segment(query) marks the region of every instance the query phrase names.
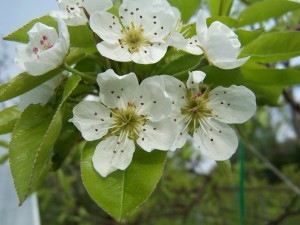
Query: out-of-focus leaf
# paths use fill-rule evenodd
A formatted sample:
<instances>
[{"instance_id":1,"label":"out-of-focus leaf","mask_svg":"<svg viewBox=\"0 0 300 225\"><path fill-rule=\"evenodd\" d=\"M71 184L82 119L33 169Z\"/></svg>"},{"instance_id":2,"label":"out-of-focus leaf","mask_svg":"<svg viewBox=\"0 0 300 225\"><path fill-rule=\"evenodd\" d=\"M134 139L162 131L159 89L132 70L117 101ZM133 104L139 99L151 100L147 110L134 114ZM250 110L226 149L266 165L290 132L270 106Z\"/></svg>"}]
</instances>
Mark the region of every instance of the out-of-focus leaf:
<instances>
[{"instance_id":1,"label":"out-of-focus leaf","mask_svg":"<svg viewBox=\"0 0 300 225\"><path fill-rule=\"evenodd\" d=\"M228 16L230 13L231 7L233 3L233 0L209 0L208 2L211 15L214 16Z\"/></svg>"},{"instance_id":2,"label":"out-of-focus leaf","mask_svg":"<svg viewBox=\"0 0 300 225\"><path fill-rule=\"evenodd\" d=\"M241 12L238 19L240 20L240 26L243 26L251 24L258 22L261 22L271 18L278 17L290 11L300 9L300 3L284 0L265 0L251 5Z\"/></svg>"},{"instance_id":3,"label":"out-of-focus leaf","mask_svg":"<svg viewBox=\"0 0 300 225\"><path fill-rule=\"evenodd\" d=\"M13 129L16 122L20 115L20 110L19 112L16 108L16 106L12 106L0 111L0 135L12 132Z\"/></svg>"},{"instance_id":4,"label":"out-of-focus leaf","mask_svg":"<svg viewBox=\"0 0 300 225\"><path fill-rule=\"evenodd\" d=\"M89 142L86 146L82 153L81 166L81 170L83 182L86 189L91 198L103 209L117 220L120 220L136 208L146 200L153 191L161 177L167 152L159 151L155 151L148 153L140 149L136 149L133 160L128 168L124 171L119 170L111 174L105 178L101 177L95 170L92 163L92 157L98 142Z\"/></svg>"},{"instance_id":5,"label":"out-of-focus leaf","mask_svg":"<svg viewBox=\"0 0 300 225\"><path fill-rule=\"evenodd\" d=\"M194 14L196 14L201 4L201 0L191 0L187 1L177 0L169 0L169 3L173 6L177 7L181 13L181 17L183 22L187 23Z\"/></svg>"},{"instance_id":6,"label":"out-of-focus leaf","mask_svg":"<svg viewBox=\"0 0 300 225\"><path fill-rule=\"evenodd\" d=\"M224 160L226 161L216 161L218 168L223 175L229 178L231 177L231 162L228 160Z\"/></svg>"},{"instance_id":7,"label":"out-of-focus leaf","mask_svg":"<svg viewBox=\"0 0 300 225\"><path fill-rule=\"evenodd\" d=\"M247 56L251 56L251 60L262 62L274 62L282 60L286 60L293 57L300 55L300 32L275 32L271 33L266 33L262 35L243 48L240 56L243 57Z\"/></svg>"}]
</instances>

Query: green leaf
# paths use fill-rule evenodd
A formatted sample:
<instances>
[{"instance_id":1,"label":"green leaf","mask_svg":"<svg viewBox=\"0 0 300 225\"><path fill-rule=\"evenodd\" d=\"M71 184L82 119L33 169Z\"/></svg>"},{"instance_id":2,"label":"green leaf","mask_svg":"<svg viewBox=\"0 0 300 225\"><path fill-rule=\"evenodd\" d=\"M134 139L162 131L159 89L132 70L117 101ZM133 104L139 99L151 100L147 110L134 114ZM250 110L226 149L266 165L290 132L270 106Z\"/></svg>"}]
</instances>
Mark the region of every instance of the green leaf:
<instances>
[{"instance_id":1,"label":"green leaf","mask_svg":"<svg viewBox=\"0 0 300 225\"><path fill-rule=\"evenodd\" d=\"M79 26L68 26L68 28L70 36L70 42L72 47L84 48L87 50L96 51L96 43L93 34L88 25L83 25ZM33 26L35 23L40 22L49 26L55 27L57 29L58 25L56 20L51 17L47 15L46 15L31 21L22 27L10 34L3 38L5 40L27 43L29 40L27 33Z\"/></svg>"},{"instance_id":2,"label":"green leaf","mask_svg":"<svg viewBox=\"0 0 300 225\"><path fill-rule=\"evenodd\" d=\"M243 26L267 20L271 18L278 17L293 10L296 10L300 8L300 4L295 2L284 0L266 0L264 1L258 2L248 7L243 11L240 14L238 19L240 20L240 26Z\"/></svg>"},{"instance_id":3,"label":"green leaf","mask_svg":"<svg viewBox=\"0 0 300 225\"><path fill-rule=\"evenodd\" d=\"M5 163L7 161L8 157L8 153L5 154L1 156L0 157L0 165Z\"/></svg>"},{"instance_id":4,"label":"green leaf","mask_svg":"<svg viewBox=\"0 0 300 225\"><path fill-rule=\"evenodd\" d=\"M229 178L231 177L231 162L228 160L224 160L226 161L216 161L218 168L223 175Z\"/></svg>"},{"instance_id":5,"label":"green leaf","mask_svg":"<svg viewBox=\"0 0 300 225\"><path fill-rule=\"evenodd\" d=\"M231 13L230 12L233 2L233 0L209 0L208 3L211 15L214 16L227 16Z\"/></svg>"},{"instance_id":6,"label":"green leaf","mask_svg":"<svg viewBox=\"0 0 300 225\"><path fill-rule=\"evenodd\" d=\"M150 194L152 193L161 177L163 170L166 156L166 152L160 151L155 151L148 153L140 149L136 149L133 160L128 168L124 171L119 170L111 174L105 178L101 177L95 170L92 164L92 157L98 142L88 142L82 153L81 166L81 170L83 182L86 189L91 198L105 211L119 221L141 204L146 201Z\"/></svg>"},{"instance_id":7,"label":"green leaf","mask_svg":"<svg viewBox=\"0 0 300 225\"><path fill-rule=\"evenodd\" d=\"M43 75L39 76L32 76L25 72L20 74L12 79L12 80L6 83L1 84L0 87L0 102L5 101L18 96L34 88L50 79L58 74L63 70L61 69L56 69L54 70L49 72Z\"/></svg>"},{"instance_id":8,"label":"green leaf","mask_svg":"<svg viewBox=\"0 0 300 225\"><path fill-rule=\"evenodd\" d=\"M201 4L201 0L190 0L186 1L180 0L169 0L169 3L173 6L177 7L180 11L181 13L181 17L183 22L186 23L189 21L192 16L196 14Z\"/></svg>"},{"instance_id":9,"label":"green leaf","mask_svg":"<svg viewBox=\"0 0 300 225\"><path fill-rule=\"evenodd\" d=\"M30 105L24 110L16 124L11 141L9 152L9 157L12 175L14 180L15 187L18 195L20 204L22 204L29 194L34 190L45 175L50 166L50 160L52 153L52 149L59 134L62 126L62 118L64 102L76 87L81 79L77 75L73 75L67 80L61 102L55 111L49 108L38 105Z\"/></svg>"},{"instance_id":10,"label":"green leaf","mask_svg":"<svg viewBox=\"0 0 300 225\"><path fill-rule=\"evenodd\" d=\"M293 57L300 55L300 32L275 32L271 33L266 33L262 35L243 48L240 57L251 56L251 60L262 62L274 62L282 60L286 60Z\"/></svg>"},{"instance_id":11,"label":"green leaf","mask_svg":"<svg viewBox=\"0 0 300 225\"><path fill-rule=\"evenodd\" d=\"M13 129L16 122L20 115L20 110L19 112L16 108L16 106L12 106L0 111L0 135L12 132Z\"/></svg>"},{"instance_id":12,"label":"green leaf","mask_svg":"<svg viewBox=\"0 0 300 225\"><path fill-rule=\"evenodd\" d=\"M298 84L300 83L300 72L299 70L290 68L286 69L270 69L264 68L260 69L254 68L249 68L245 66L241 67L242 72L244 77L244 82L250 84L264 85L268 86L272 85L279 86L286 86Z\"/></svg>"},{"instance_id":13,"label":"green leaf","mask_svg":"<svg viewBox=\"0 0 300 225\"><path fill-rule=\"evenodd\" d=\"M211 17L207 18L207 25L210 26L213 22L218 21L219 21L231 28L234 27L238 27L239 21L237 19L229 17L223 16L213 16L215 17Z\"/></svg>"},{"instance_id":14,"label":"green leaf","mask_svg":"<svg viewBox=\"0 0 300 225\"><path fill-rule=\"evenodd\" d=\"M259 37L263 34L264 30L262 29L259 29L251 31L245 30L236 30L235 32L238 36L239 41L240 41L242 46L245 46Z\"/></svg>"}]
</instances>

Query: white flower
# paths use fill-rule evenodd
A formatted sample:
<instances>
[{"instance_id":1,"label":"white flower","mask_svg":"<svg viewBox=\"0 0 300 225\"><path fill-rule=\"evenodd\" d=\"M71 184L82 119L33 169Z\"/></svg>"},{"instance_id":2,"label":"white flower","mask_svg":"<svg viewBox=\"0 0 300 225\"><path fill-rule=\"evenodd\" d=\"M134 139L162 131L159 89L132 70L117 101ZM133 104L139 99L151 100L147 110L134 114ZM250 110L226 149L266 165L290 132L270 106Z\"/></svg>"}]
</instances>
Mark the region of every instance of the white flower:
<instances>
[{"instance_id":1,"label":"white flower","mask_svg":"<svg viewBox=\"0 0 300 225\"><path fill-rule=\"evenodd\" d=\"M167 38L170 32L176 24L176 17L174 9L170 6L168 2L163 0L124 0L119 9L119 15L122 23L120 24L119 19L113 14L106 12L96 12L91 15L90 22L91 29L103 40L97 46L98 51L104 56L116 61L126 62L133 61L142 64L149 64L158 62L165 54L168 47L167 42Z\"/></svg>"},{"instance_id":2,"label":"white flower","mask_svg":"<svg viewBox=\"0 0 300 225\"><path fill-rule=\"evenodd\" d=\"M56 68L62 64L65 58L69 51L69 36L66 24L62 20L58 20L59 30L59 36L54 28L41 23L37 23L28 31L29 39L29 43L26 45L21 45L16 48L15 62L23 69L29 74L35 76L44 74Z\"/></svg>"},{"instance_id":3,"label":"white flower","mask_svg":"<svg viewBox=\"0 0 300 225\"><path fill-rule=\"evenodd\" d=\"M211 64L220 68L225 69L232 69L240 66L244 64L250 57L237 58L239 54L241 45L238 39L238 37L230 28L218 21L213 22L208 28L205 21L207 17L204 12L200 9L196 23L196 29L197 35L191 38L187 39L187 42L178 34L176 47L181 50L194 54L199 55L204 53L205 56Z\"/></svg>"},{"instance_id":4,"label":"white flower","mask_svg":"<svg viewBox=\"0 0 300 225\"><path fill-rule=\"evenodd\" d=\"M132 73L122 76L116 75L112 69L98 75L97 81L100 87L100 98L101 102L89 101L84 101L75 106L73 110L74 117L70 120L81 132L84 140L91 141L103 138L97 146L92 159L94 167L98 173L105 177L112 172L118 169L125 170L131 162L135 148L135 142L143 149L149 152L154 149L167 150L172 146L175 125L167 118L171 111L171 99L165 95L163 83L158 83L156 79L148 78L144 80L139 84L136 75Z\"/></svg>"},{"instance_id":5,"label":"white flower","mask_svg":"<svg viewBox=\"0 0 300 225\"><path fill-rule=\"evenodd\" d=\"M217 160L226 160L234 154L238 145L238 140L234 131L228 124L242 123L248 120L256 111L256 105L255 96L250 90L243 86L218 87L212 90L208 88L201 90L199 86L206 74L198 70L190 73L189 78L186 85L177 79L173 77L165 75L160 78L165 84L166 93L173 99L173 113L170 118L178 126L178 134L176 135L175 142L171 150L182 147L186 142L189 132L193 132L193 138L199 147L202 153L212 159Z\"/></svg>"},{"instance_id":6,"label":"white flower","mask_svg":"<svg viewBox=\"0 0 300 225\"><path fill-rule=\"evenodd\" d=\"M64 19L65 23L70 26L76 26L86 24L88 21L87 15L86 17L83 7L90 14L96 11L103 11L107 10L113 6L111 0L58 0L59 11L54 11L50 12L50 16L51 16L55 18L61 17L60 18Z\"/></svg>"},{"instance_id":7,"label":"white flower","mask_svg":"<svg viewBox=\"0 0 300 225\"><path fill-rule=\"evenodd\" d=\"M20 101L18 107L19 110L23 110L28 106L31 104L37 104L46 105L54 94L56 90L56 88L60 85L64 75L62 74L56 76L42 84L35 88L21 95L19 98Z\"/></svg>"}]
</instances>

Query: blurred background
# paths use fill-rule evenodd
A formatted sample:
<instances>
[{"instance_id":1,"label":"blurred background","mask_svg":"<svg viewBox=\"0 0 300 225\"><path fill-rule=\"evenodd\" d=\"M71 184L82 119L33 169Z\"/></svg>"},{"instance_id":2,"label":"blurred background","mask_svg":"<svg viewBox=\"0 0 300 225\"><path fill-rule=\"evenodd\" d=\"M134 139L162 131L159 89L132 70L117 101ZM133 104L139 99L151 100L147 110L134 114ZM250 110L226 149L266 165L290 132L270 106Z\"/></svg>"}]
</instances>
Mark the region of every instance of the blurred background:
<instances>
[{"instance_id":1,"label":"blurred background","mask_svg":"<svg viewBox=\"0 0 300 225\"><path fill-rule=\"evenodd\" d=\"M61 168L55 173L50 173L42 184L33 198L28 199L23 206L19 208L9 171L6 146L10 136L0 136L0 225L7 225L64 225L68 224L93 225L137 224L141 225L180 224L195 224L228 225L237 224L296 225L300 223L300 114L300 86L296 85L285 89L275 105L271 106L260 105L254 118L246 123L236 127L237 133L242 137L237 152L231 159L232 166L231 173L216 167L215 162L196 154L191 142L182 150L169 155L163 176L155 191L146 203L120 223L116 222L96 205L88 196L82 184L79 168L80 154L80 146L73 149ZM56 0L30 0L24 1L12 0L3 2L0 17L1 37L10 33L32 19L44 15L57 8ZM1 83L18 74L19 70L13 62L15 43L6 42L0 39L0 79ZM300 30L300 10L289 13L281 17L246 28L251 29L262 27L268 30ZM290 60L270 65L270 68L292 68L300 69L300 61L298 57ZM231 15L237 15L239 11L258 0L235 0ZM208 9L208 5L203 1L200 7ZM13 99L11 104L15 104L19 100ZM0 103L0 109L4 104Z\"/></svg>"}]
</instances>

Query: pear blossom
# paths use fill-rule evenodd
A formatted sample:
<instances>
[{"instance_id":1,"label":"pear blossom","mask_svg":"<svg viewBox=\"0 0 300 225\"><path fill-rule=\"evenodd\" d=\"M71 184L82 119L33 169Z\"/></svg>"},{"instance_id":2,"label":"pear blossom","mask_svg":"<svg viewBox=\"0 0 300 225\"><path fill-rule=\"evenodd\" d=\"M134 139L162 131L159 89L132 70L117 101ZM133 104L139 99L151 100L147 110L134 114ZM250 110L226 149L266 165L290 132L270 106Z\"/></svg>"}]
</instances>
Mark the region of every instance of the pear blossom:
<instances>
[{"instance_id":1,"label":"pear blossom","mask_svg":"<svg viewBox=\"0 0 300 225\"><path fill-rule=\"evenodd\" d=\"M50 12L50 16L57 18L59 17L63 19L67 25L71 26L75 26L87 24L88 20L87 16L84 11L85 8L86 12L90 14L96 11L103 11L107 10L113 6L111 0L60 0L56 1L58 2L59 11L54 11Z\"/></svg>"},{"instance_id":2,"label":"pear blossom","mask_svg":"<svg viewBox=\"0 0 300 225\"><path fill-rule=\"evenodd\" d=\"M35 76L44 74L56 68L62 64L65 58L69 51L69 35L66 24L62 20L58 19L59 30L59 34L57 34L56 29L41 23L37 23L28 31L29 41L28 45L21 45L17 46L16 50L15 59L16 64L26 71L29 74Z\"/></svg>"},{"instance_id":3,"label":"pear blossom","mask_svg":"<svg viewBox=\"0 0 300 225\"><path fill-rule=\"evenodd\" d=\"M233 85L229 87L217 87L211 90L210 88L200 89L199 85L207 75L200 71L190 72L188 80L186 85L178 79L167 75L161 76L158 80L165 84L166 93L173 99L173 109L170 118L178 126L178 131L173 145L171 151L181 147L186 143L189 133L193 133L192 135L195 142L199 147L201 153L214 160L228 160L235 152L238 145L238 138L234 131L227 123L232 124L244 123L256 112L256 106L255 95L247 87Z\"/></svg>"},{"instance_id":4,"label":"pear blossom","mask_svg":"<svg viewBox=\"0 0 300 225\"><path fill-rule=\"evenodd\" d=\"M151 77L144 80L139 84L136 76L133 72L122 76L116 74L110 69L105 72L98 74L97 81L100 87L100 102L92 101L83 101L74 107L73 112L74 116L71 120L81 133L85 140L90 141L101 139L95 150L92 160L94 168L100 175L104 177L116 170L125 170L129 165L132 159L136 144L149 153L152 149L167 150L172 146L175 126L168 118L171 111L171 100L165 93L163 84L156 81L159 81Z\"/></svg>"},{"instance_id":5,"label":"pear blossom","mask_svg":"<svg viewBox=\"0 0 300 225\"><path fill-rule=\"evenodd\" d=\"M90 22L90 27L103 41L97 44L97 48L101 55L116 61L126 62L133 61L140 64L149 64L158 62L165 54L168 47L167 38L171 31L176 26L176 12L166 0L124 0L119 9L119 17L105 11L95 12L91 15Z\"/></svg>"},{"instance_id":6,"label":"pear blossom","mask_svg":"<svg viewBox=\"0 0 300 225\"><path fill-rule=\"evenodd\" d=\"M240 66L244 64L250 57L238 58L240 51L241 44L239 40L237 35L228 27L222 23L218 21L213 22L208 28L205 21L207 17L204 12L205 11L200 10L197 18L196 25L196 29L197 35L194 36L188 39L184 39L183 36L177 33L176 38L173 38L173 42L175 42L178 49L183 50L192 54L199 55L204 54L210 63L217 67L224 69L232 69Z\"/></svg>"},{"instance_id":7,"label":"pear blossom","mask_svg":"<svg viewBox=\"0 0 300 225\"><path fill-rule=\"evenodd\" d=\"M23 110L28 106L31 104L39 104L43 106L47 104L53 95L54 95L57 88L59 86L66 75L67 74L63 73L52 78L44 83L29 91L19 96L19 103L18 108L19 110Z\"/></svg>"}]
</instances>

